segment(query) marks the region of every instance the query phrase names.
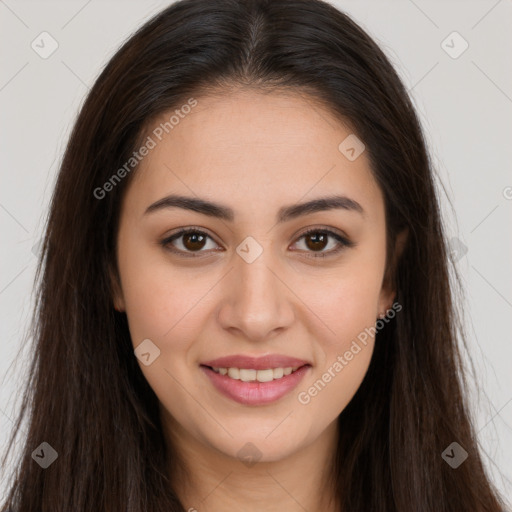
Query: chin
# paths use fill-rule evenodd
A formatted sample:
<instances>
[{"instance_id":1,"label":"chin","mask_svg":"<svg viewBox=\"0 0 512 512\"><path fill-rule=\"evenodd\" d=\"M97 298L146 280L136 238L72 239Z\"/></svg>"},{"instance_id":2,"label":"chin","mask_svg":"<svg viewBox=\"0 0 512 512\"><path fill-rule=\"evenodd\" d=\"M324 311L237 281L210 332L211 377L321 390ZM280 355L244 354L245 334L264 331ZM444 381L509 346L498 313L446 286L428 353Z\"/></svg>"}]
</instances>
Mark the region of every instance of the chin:
<instances>
[{"instance_id":1,"label":"chin","mask_svg":"<svg viewBox=\"0 0 512 512\"><path fill-rule=\"evenodd\" d=\"M302 448L314 441L314 439L307 439L307 432L295 432L286 427L278 436L276 432L269 434L267 433L272 431L267 429L263 430L254 428L252 429L246 429L243 434L236 434L231 438L226 436L222 439L210 439L209 443L213 448L222 453L227 457L236 458L250 467L257 462L261 463L266 462L275 462L286 459ZM276 421L273 428L279 423Z\"/></svg>"}]
</instances>

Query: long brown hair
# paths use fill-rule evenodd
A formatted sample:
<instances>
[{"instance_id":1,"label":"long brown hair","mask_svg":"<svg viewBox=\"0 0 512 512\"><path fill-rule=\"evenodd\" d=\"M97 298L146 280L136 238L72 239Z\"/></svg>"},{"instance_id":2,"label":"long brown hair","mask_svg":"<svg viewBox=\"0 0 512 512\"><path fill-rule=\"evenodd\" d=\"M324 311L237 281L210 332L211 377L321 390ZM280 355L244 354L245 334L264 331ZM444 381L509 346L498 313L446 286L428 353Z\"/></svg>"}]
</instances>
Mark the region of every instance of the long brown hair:
<instances>
[{"instance_id":1,"label":"long brown hair","mask_svg":"<svg viewBox=\"0 0 512 512\"><path fill-rule=\"evenodd\" d=\"M184 511L168 477L169 460L177 456L165 447L157 400L135 360L125 315L113 310L111 273L116 273L115 248L121 198L136 169L101 198L96 193L131 156L147 126L157 116L209 91L241 85L261 89L290 88L306 92L322 102L341 119L348 120L366 146L375 179L384 194L388 237L388 276L393 279L403 311L378 332L374 354L362 385L339 418L340 434L332 482L344 512L422 512L499 511L503 505L483 469L476 437L468 415L458 340L462 338L450 282L449 259L431 165L418 119L406 90L383 52L357 24L330 4L317 0L183 0L171 5L139 29L110 60L86 98L66 148L52 200L37 278L37 296L33 327L33 357L21 408L9 443L11 447L27 410L30 414L21 458L14 474L4 511L11 507L13 512ZM440 455L455 441L468 453L468 458L455 470ZM58 459L44 470L32 456L44 441L58 453ZM406 228L409 235L400 260L391 253L397 233Z\"/></svg>"}]
</instances>

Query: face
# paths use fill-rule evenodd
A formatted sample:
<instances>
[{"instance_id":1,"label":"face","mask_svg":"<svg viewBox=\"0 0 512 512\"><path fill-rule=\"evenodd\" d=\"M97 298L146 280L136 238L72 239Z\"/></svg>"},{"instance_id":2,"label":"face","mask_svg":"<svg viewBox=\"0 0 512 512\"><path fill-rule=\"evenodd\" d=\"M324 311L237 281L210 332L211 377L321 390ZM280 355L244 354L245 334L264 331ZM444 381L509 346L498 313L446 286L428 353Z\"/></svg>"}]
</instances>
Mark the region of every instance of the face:
<instances>
[{"instance_id":1,"label":"face","mask_svg":"<svg viewBox=\"0 0 512 512\"><path fill-rule=\"evenodd\" d=\"M263 462L283 459L321 439L354 395L367 371L374 344L373 330L378 316L392 306L393 292L383 285L386 256L386 229L383 196L373 178L365 151L359 157L341 144L352 131L310 98L291 93L264 94L247 90L224 96L196 98L197 104L165 133L159 126L169 120L169 113L158 119L148 133L155 144L141 162L124 196L118 235L118 265L120 278L114 299L116 308L126 313L140 368L159 400L165 423L182 442L189 441L229 457L259 456Z\"/></svg>"}]
</instances>

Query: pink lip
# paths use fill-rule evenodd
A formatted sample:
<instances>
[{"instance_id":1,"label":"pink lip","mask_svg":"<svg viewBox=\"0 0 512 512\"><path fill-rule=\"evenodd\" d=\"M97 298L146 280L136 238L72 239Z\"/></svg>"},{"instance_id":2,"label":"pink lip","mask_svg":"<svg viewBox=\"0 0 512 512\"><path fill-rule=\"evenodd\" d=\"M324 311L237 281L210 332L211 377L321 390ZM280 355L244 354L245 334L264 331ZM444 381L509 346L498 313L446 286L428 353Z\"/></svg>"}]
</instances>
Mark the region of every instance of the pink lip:
<instances>
[{"instance_id":1,"label":"pink lip","mask_svg":"<svg viewBox=\"0 0 512 512\"><path fill-rule=\"evenodd\" d=\"M246 356L228 356L203 363L200 367L210 380L215 388L224 395L233 400L244 405L264 405L278 400L294 389L300 382L311 366L306 361L279 355L270 355L257 358ZM295 367L299 367L296 371L287 376L266 383L254 382L243 382L217 373L209 367L229 368L230 367L261 370L262 369L285 367Z\"/></svg>"}]
</instances>

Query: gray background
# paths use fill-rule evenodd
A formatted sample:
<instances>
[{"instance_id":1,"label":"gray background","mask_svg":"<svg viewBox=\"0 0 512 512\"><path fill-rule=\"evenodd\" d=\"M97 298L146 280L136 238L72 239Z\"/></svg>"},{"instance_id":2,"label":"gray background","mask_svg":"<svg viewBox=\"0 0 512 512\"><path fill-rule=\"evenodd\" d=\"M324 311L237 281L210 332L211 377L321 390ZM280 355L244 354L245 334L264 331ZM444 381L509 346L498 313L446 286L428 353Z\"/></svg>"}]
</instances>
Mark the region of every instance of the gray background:
<instances>
[{"instance_id":1,"label":"gray background","mask_svg":"<svg viewBox=\"0 0 512 512\"><path fill-rule=\"evenodd\" d=\"M512 496L512 416L511 341L512 295L510 222L512 209L512 176L509 170L512 148L511 0L447 1L407 0L380 1L346 0L333 3L348 13L374 37L394 63L412 95L426 132L435 168L448 196L441 194L448 234L452 239L466 290L465 300L461 303L469 336L469 346L481 394L472 393L475 424L487 464L499 489L511 500ZM142 23L169 3L162 1L40 1L0 0L0 34L2 50L0 57L1 164L0 215L2 270L0 277L0 450L5 447L29 353L23 342L30 316L32 288L37 250L57 170L75 115L88 89L120 44ZM45 30L58 42L58 49L45 60L31 48L32 41L49 50L50 41L39 36ZM457 36L448 36L456 30L470 46L454 59L465 43Z\"/></svg>"}]
</instances>

